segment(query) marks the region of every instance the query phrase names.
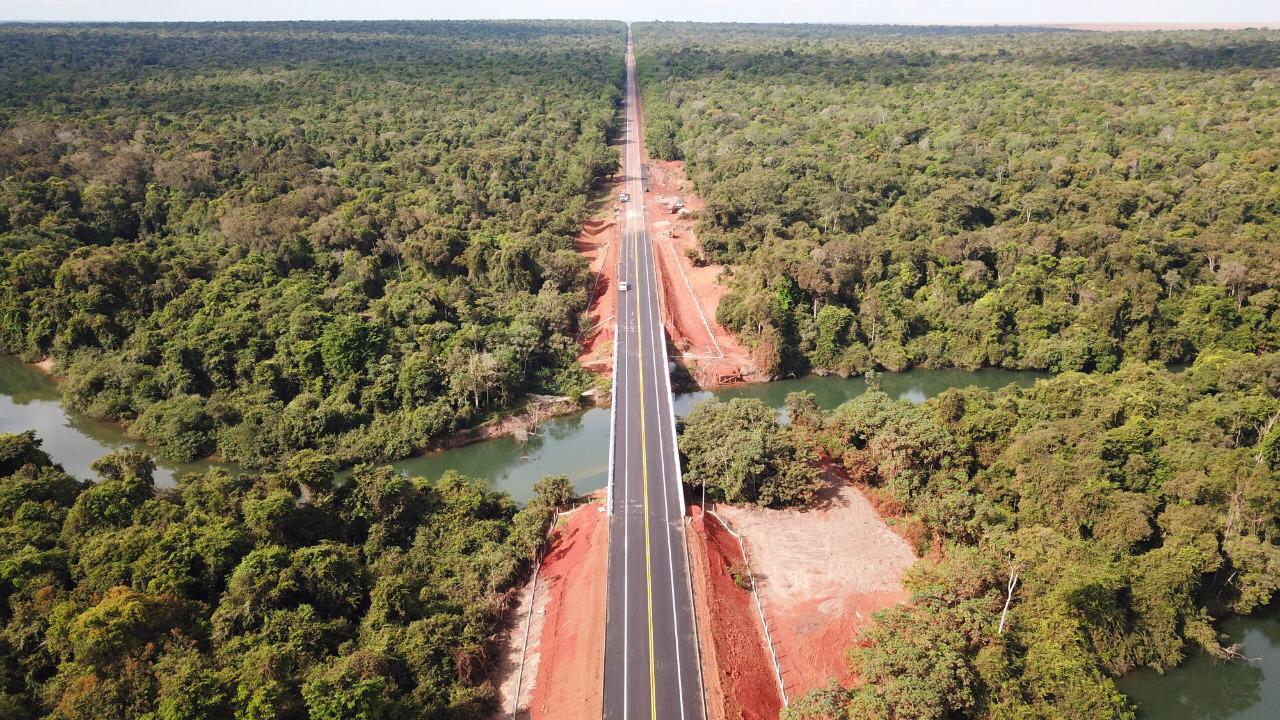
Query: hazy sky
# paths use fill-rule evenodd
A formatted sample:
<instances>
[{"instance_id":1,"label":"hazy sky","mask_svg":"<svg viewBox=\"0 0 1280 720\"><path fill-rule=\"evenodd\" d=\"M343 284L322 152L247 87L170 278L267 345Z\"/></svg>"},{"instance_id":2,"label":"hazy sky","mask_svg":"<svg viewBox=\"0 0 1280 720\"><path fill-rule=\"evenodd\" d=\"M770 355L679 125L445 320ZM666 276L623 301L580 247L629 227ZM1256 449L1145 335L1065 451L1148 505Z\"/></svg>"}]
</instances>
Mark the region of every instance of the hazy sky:
<instances>
[{"instance_id":1,"label":"hazy sky","mask_svg":"<svg viewBox=\"0 0 1280 720\"><path fill-rule=\"evenodd\" d=\"M643 2L587 0L532 0L525 2L489 0L0 0L0 19L68 21L85 20L220 20L500 18L610 18L634 20L662 19L925 24L1071 22L1231 22L1280 20L1280 4L1275 0L927 0L654 0Z\"/></svg>"}]
</instances>

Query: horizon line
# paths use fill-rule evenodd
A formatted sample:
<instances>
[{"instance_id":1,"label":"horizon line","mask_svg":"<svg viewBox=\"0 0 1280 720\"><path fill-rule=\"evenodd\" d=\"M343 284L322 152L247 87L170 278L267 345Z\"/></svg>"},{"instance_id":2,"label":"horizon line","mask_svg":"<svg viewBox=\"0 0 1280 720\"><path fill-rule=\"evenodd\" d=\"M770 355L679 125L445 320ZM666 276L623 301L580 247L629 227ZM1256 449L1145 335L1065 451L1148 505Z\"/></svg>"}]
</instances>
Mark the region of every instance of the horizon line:
<instances>
[{"instance_id":1,"label":"horizon line","mask_svg":"<svg viewBox=\"0 0 1280 720\"><path fill-rule=\"evenodd\" d=\"M873 27L893 26L916 27L1024 27L1079 28L1099 27L1129 29L1201 29L1205 30L1270 29L1280 28L1280 18L1269 20L1190 21L1176 20L1143 20L1121 21L1089 20L950 22L887 21L862 22L837 20L827 21L797 20L672 20L667 19L635 20L607 17L402 17L398 18L288 18L266 19L85 19L71 20L0 18L0 24L43 24L48 25L97 24L131 24L266 23L413 22L498 22L521 21L611 21L633 23L734 24L743 25L798 25Z\"/></svg>"}]
</instances>

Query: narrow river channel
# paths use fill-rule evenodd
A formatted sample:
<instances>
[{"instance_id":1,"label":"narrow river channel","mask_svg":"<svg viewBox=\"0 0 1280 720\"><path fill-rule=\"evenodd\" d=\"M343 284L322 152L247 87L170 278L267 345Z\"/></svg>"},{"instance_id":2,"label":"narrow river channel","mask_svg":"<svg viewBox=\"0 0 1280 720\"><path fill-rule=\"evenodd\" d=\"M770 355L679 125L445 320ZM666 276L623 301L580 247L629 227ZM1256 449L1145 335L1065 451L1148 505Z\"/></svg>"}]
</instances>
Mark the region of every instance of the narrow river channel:
<instances>
[{"instance_id":1,"label":"narrow river channel","mask_svg":"<svg viewBox=\"0 0 1280 720\"><path fill-rule=\"evenodd\" d=\"M406 474L435 478L451 469L481 480L523 502L530 497L533 483L544 475L567 474L579 490L584 492L605 486L609 436L609 410L597 408L550 419L525 444L507 436L445 451L416 456L391 463ZM44 373L9 356L0 355L0 434L35 429L46 452L76 478L93 478L92 462L116 449L128 446L146 449L142 443L129 439L119 425L69 411L62 406L57 385ZM865 392L865 380L828 377L812 377L765 384L747 385L677 395L675 406L676 414L685 415L697 402L709 398L755 397L781 409L787 393L804 390L813 392L822 406L830 409ZM905 373L880 375L882 388L891 395L918 403L951 387L977 385L993 389L1012 383L1028 386L1042 373L995 370L972 372L954 370L917 370ZM220 464L205 460L183 464L157 459L157 485L172 486L176 475Z\"/></svg>"}]
</instances>

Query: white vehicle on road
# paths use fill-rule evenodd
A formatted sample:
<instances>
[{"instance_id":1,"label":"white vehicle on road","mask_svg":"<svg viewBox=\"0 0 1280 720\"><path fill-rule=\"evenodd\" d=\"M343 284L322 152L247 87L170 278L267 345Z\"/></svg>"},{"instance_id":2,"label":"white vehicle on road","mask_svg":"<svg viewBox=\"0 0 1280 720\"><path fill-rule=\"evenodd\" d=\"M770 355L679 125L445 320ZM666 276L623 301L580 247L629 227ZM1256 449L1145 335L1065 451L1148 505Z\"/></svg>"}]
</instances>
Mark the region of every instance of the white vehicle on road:
<instances>
[{"instance_id":1,"label":"white vehicle on road","mask_svg":"<svg viewBox=\"0 0 1280 720\"><path fill-rule=\"evenodd\" d=\"M629 201L629 193L624 192L620 194L620 201L624 203Z\"/></svg>"},{"instance_id":2,"label":"white vehicle on road","mask_svg":"<svg viewBox=\"0 0 1280 720\"><path fill-rule=\"evenodd\" d=\"M619 290L624 292L629 290L629 283L625 281L621 281L619 284Z\"/></svg>"}]
</instances>

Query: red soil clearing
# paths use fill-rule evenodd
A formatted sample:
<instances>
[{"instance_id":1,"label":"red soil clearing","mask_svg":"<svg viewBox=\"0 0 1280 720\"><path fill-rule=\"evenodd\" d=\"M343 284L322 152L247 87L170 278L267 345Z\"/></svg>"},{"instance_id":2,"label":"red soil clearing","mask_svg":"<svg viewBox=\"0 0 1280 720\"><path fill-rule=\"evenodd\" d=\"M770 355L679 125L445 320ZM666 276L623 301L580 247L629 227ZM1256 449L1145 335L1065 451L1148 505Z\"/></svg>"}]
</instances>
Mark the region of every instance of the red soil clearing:
<instances>
[{"instance_id":1,"label":"red soil clearing","mask_svg":"<svg viewBox=\"0 0 1280 720\"><path fill-rule=\"evenodd\" d=\"M604 633L606 603L604 578L607 572L608 550L608 526L600 503L591 503L570 514L555 532L540 570L538 594L546 593L547 600L540 641L540 659L529 708L533 720L598 720L602 712Z\"/></svg>"},{"instance_id":2,"label":"red soil clearing","mask_svg":"<svg viewBox=\"0 0 1280 720\"><path fill-rule=\"evenodd\" d=\"M691 192L683 172L683 162L646 160L650 173L652 191L645 194L646 213L661 289L662 315L677 359L683 363L699 386L707 386L754 380L769 380L756 372L748 350L737 337L716 322L716 312L721 299L729 289L719 282L725 267L713 264L696 267L687 253L698 249L694 226L694 215L704 208L703 200ZM671 212L677 201L684 203L686 212Z\"/></svg>"},{"instance_id":3,"label":"red soil clearing","mask_svg":"<svg viewBox=\"0 0 1280 720\"><path fill-rule=\"evenodd\" d=\"M771 379L757 374L747 349L738 338L716 322L716 310L727 289L720 281L724 266L715 265L695 266L687 254L698 247L693 229L695 214L705 206L687 185L681 162L656 161L644 156L643 163L649 169L650 191L644 193L646 218L656 266L662 317L674 352L673 359L682 363L698 385L704 386ZM620 174L608 185L609 203L600 213L584 223L574 248L587 259L596 278L588 311L589 326L582 328L579 362L590 370L603 374L611 373L614 321L617 308L617 265L620 242L620 233L617 197L624 177ZM682 201L688 212L672 212L675 202Z\"/></svg>"},{"instance_id":4,"label":"red soil clearing","mask_svg":"<svg viewBox=\"0 0 1280 720\"><path fill-rule=\"evenodd\" d=\"M713 517L704 518L698 508L690 508L694 515L690 527L694 530L688 536L705 685L710 720L772 720L780 715L782 704L762 628L750 593L738 587L730 574L730 568L744 564L738 541Z\"/></svg>"},{"instance_id":5,"label":"red soil clearing","mask_svg":"<svg viewBox=\"0 0 1280 720\"><path fill-rule=\"evenodd\" d=\"M789 697L796 698L813 689L825 687L832 677L846 687L853 681L846 655L861 628L871 621L873 613L906 600L901 575L915 562L915 554L908 542L893 531L856 487L829 473L830 485L820 497L818 508L803 510L776 510L718 505L715 509L743 536L756 578Z\"/></svg>"}]
</instances>

